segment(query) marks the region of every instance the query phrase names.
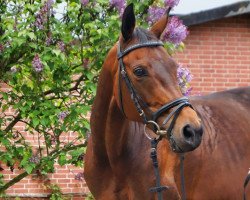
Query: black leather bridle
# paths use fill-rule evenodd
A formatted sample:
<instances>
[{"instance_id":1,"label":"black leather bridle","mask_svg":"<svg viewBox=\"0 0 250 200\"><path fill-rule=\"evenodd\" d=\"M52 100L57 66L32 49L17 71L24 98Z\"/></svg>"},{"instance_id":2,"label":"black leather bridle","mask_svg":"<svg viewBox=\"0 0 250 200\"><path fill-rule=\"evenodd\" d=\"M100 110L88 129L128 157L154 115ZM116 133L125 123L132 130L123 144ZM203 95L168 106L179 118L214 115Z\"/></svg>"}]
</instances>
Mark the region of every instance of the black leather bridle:
<instances>
[{"instance_id":1,"label":"black leather bridle","mask_svg":"<svg viewBox=\"0 0 250 200\"><path fill-rule=\"evenodd\" d=\"M126 116L123 105L123 101L121 89L121 81L120 77L122 77L130 93L133 102L139 114L142 118L145 125L146 124L153 123L155 129L155 133L160 136L166 135L169 140L173 142L172 130L174 127L177 118L182 109L187 106L192 107L187 97L182 97L174 100L169 103L167 103L160 108L156 112L152 112L149 107L148 109L147 103L145 103L136 90L127 74L125 66L123 61L123 57L132 51L139 48L148 47L154 47L163 46L163 43L160 41L148 41L150 42L136 44L129 47L122 51L121 50L120 43L118 43L118 50L117 55L119 62L119 96L121 109L125 117ZM162 125L165 125L173 117L169 127L167 130L159 130L160 126L155 127L157 119L164 113L169 111L173 109L168 115L164 121ZM150 116L146 116L144 109L147 109L148 113L150 113Z\"/></svg>"},{"instance_id":2,"label":"black leather bridle","mask_svg":"<svg viewBox=\"0 0 250 200\"><path fill-rule=\"evenodd\" d=\"M154 169L156 178L156 187L150 188L150 192L157 192L158 200L162 200L162 191L163 191L169 188L166 186L161 186L160 182L160 178L158 166L157 155L157 145L164 135L166 135L171 145L173 152L177 148L181 153L181 148L177 145L173 137L172 132L176 121L180 113L183 108L188 106L192 108L187 97L182 97L174 100L164 105L155 112L152 112L150 109L140 96L136 90L127 74L125 66L123 61L123 57L132 51L139 48L148 47L154 47L163 46L163 43L160 41L148 41L150 42L140 43L130 46L122 51L119 41L118 46L117 55L119 63L119 98L121 109L125 117L126 117L125 111L124 111L120 77L122 77L130 93L133 102L139 114L142 118L145 125L144 127L144 131L146 135L151 141L151 158L153 162ZM186 200L184 181L184 176L183 163L184 155L182 154L180 155L181 177L181 192L182 200ZM169 127L167 130L161 130L160 126L156 122L159 117L166 112L170 112L163 122L164 126L173 117ZM152 123L154 131L159 137L153 138L149 137L146 133L146 126ZM144 109L146 109L151 113L150 116L146 116Z\"/></svg>"},{"instance_id":3,"label":"black leather bridle","mask_svg":"<svg viewBox=\"0 0 250 200\"><path fill-rule=\"evenodd\" d=\"M170 142L171 146L174 152L173 146L180 149L176 144L172 135L172 131L174 127L177 118L182 109L187 106L192 107L187 97L182 97L172 101L164 105L155 112L152 112L137 92L127 74L125 66L123 62L123 57L133 50L145 47L152 47L163 46L163 43L160 41L150 41L145 43L141 43L133 45L122 51L121 50L120 43L118 43L118 50L117 55L119 62L119 93L120 105L123 113L126 118L126 115L124 109L121 88L121 82L120 77L122 76L130 93L133 102L139 114L142 118L145 125L144 132L146 132L146 124L153 124L154 128L154 132L160 137L155 138L151 138L146 135L151 141L151 158L153 162L154 170L156 178L156 187L150 188L149 192L157 192L158 200L162 200L162 191L169 189L169 186L161 186L160 182L160 178L157 159L157 143L161 140L162 136L166 135ZM183 165L184 155L180 153L180 163L181 185L181 199L184 200L186 199L184 177L184 170ZM161 130L159 126L156 121L162 114L170 110L173 109L168 115L164 121L162 125L164 125L173 117L169 127L167 130ZM246 188L250 180L250 169L244 183L244 188L243 199L246 200ZM144 111L147 108L151 116L147 117Z\"/></svg>"}]
</instances>

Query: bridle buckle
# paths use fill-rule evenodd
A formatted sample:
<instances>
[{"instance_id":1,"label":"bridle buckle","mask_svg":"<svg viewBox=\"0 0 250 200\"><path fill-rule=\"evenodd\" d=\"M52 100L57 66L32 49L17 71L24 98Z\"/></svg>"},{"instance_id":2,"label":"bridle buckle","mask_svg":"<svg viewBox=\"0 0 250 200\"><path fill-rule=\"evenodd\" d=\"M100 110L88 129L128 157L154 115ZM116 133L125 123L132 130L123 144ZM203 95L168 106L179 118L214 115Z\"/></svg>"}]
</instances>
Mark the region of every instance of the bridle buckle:
<instances>
[{"instance_id":1,"label":"bridle buckle","mask_svg":"<svg viewBox=\"0 0 250 200\"><path fill-rule=\"evenodd\" d=\"M146 114L143 112L145 111L141 110L141 113L138 114L142 117L142 116Z\"/></svg>"},{"instance_id":2,"label":"bridle buckle","mask_svg":"<svg viewBox=\"0 0 250 200\"><path fill-rule=\"evenodd\" d=\"M122 75L126 75L126 71L123 69L122 68L121 73Z\"/></svg>"},{"instance_id":3,"label":"bridle buckle","mask_svg":"<svg viewBox=\"0 0 250 200\"><path fill-rule=\"evenodd\" d=\"M167 135L167 130L158 130L157 129L156 134L162 136Z\"/></svg>"}]
</instances>

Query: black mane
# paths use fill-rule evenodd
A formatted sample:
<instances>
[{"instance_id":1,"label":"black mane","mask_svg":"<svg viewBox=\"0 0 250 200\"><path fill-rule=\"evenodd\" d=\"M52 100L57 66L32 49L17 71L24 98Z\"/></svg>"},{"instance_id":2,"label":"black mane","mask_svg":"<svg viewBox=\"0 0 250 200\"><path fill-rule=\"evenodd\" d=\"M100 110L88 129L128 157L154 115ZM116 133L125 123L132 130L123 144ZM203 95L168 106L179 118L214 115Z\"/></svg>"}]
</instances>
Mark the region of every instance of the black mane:
<instances>
[{"instance_id":1,"label":"black mane","mask_svg":"<svg viewBox=\"0 0 250 200\"><path fill-rule=\"evenodd\" d=\"M139 43L144 43L154 40L158 40L157 38L154 34L147 30L139 27L138 27L136 28L135 29L133 35L133 37L137 39Z\"/></svg>"}]
</instances>

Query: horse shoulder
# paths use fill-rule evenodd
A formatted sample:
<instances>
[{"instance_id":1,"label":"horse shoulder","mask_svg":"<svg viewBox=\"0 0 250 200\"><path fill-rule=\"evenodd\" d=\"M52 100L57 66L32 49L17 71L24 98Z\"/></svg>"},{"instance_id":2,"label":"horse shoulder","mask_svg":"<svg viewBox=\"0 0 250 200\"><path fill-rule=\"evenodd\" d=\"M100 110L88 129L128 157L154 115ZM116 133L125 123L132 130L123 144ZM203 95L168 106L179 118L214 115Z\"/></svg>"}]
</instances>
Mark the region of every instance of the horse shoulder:
<instances>
[{"instance_id":1,"label":"horse shoulder","mask_svg":"<svg viewBox=\"0 0 250 200\"><path fill-rule=\"evenodd\" d=\"M250 133L249 135L250 125L249 121L250 115L249 111L250 105L250 87L242 88L219 92L205 96L191 98L191 101L194 108L200 115L204 128L204 133L203 140L200 147L186 156L186 171L190 171L186 179L188 187L187 190L191 199L240 199L242 196L243 188L242 186L249 167L250 153Z\"/></svg>"}]
</instances>

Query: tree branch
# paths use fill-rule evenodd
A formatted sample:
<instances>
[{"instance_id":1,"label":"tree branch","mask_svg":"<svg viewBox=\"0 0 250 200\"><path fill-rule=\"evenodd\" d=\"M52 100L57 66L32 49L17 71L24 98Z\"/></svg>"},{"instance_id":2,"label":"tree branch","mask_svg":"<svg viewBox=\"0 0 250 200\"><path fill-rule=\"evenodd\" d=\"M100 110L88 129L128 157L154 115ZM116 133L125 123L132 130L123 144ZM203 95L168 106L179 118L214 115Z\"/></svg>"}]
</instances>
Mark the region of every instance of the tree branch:
<instances>
[{"instance_id":1,"label":"tree branch","mask_svg":"<svg viewBox=\"0 0 250 200\"><path fill-rule=\"evenodd\" d=\"M6 133L10 131L15 125L15 124L21 120L21 114L19 113L14 119L4 130L5 133L6 131Z\"/></svg>"},{"instance_id":2,"label":"tree branch","mask_svg":"<svg viewBox=\"0 0 250 200\"><path fill-rule=\"evenodd\" d=\"M84 75L81 75L76 82L76 83L73 87L68 90L71 91L72 91L77 89L80 83L80 82L84 80ZM54 90L48 90L46 91L41 95L47 96L45 95L48 95L54 93ZM69 85L75 82L76 81L72 81L72 82L62 85L64 86Z\"/></svg>"},{"instance_id":3,"label":"tree branch","mask_svg":"<svg viewBox=\"0 0 250 200\"><path fill-rule=\"evenodd\" d=\"M74 146L68 145L63 148L62 149L58 151L54 150L55 151L50 152L49 156L44 157L44 158L48 158L52 160L53 159L57 158L60 154L62 152L68 152L68 151L87 146L87 141L86 141L82 144L76 145ZM29 175L26 171L25 171L14 178L2 186L0 188L0 194L2 193L10 187L24 178ZM36 165L32 172L36 171L37 170L47 164L46 161L44 164L43 162Z\"/></svg>"}]
</instances>

